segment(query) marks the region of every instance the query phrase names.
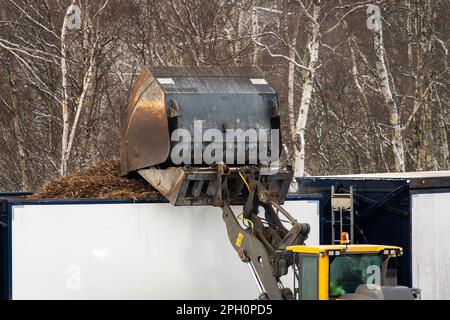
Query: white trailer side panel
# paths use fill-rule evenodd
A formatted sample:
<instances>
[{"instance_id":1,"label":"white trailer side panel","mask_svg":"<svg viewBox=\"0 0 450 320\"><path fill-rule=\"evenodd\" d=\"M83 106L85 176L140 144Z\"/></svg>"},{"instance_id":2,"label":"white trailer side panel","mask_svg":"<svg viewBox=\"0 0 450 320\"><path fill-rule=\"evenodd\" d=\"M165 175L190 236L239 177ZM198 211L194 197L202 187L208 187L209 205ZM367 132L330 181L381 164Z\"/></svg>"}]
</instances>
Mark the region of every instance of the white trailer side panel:
<instances>
[{"instance_id":1,"label":"white trailer side panel","mask_svg":"<svg viewBox=\"0 0 450 320\"><path fill-rule=\"evenodd\" d=\"M429 193L425 194L414 194L412 197L412 244L413 286L422 289L422 299L450 299L450 256L448 252L450 245L450 193Z\"/></svg>"},{"instance_id":2,"label":"white trailer side panel","mask_svg":"<svg viewBox=\"0 0 450 320\"><path fill-rule=\"evenodd\" d=\"M304 200L298 201L292 201L294 200L285 202L283 207L291 214L301 223L310 223L311 231L306 242L307 245L320 245L320 212L319 201L308 201Z\"/></svg>"},{"instance_id":3,"label":"white trailer side panel","mask_svg":"<svg viewBox=\"0 0 450 320\"><path fill-rule=\"evenodd\" d=\"M83 205L29 205L13 207L12 238L12 299L255 299L258 294L247 266L240 261L229 243L220 209L205 207L173 207L167 204L87 204ZM294 201L287 206L303 222L309 222L314 226L318 225L318 203L311 201ZM318 229L312 231L309 245L319 237Z\"/></svg>"}]
</instances>

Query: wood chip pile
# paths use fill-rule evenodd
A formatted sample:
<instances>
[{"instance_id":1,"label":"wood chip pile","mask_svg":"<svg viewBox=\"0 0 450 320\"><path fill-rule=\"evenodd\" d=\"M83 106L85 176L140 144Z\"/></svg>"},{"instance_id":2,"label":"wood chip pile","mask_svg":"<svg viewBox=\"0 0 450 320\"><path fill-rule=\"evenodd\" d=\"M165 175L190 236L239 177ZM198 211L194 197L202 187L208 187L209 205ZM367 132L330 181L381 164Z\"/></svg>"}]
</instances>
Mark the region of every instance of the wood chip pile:
<instances>
[{"instance_id":1,"label":"wood chip pile","mask_svg":"<svg viewBox=\"0 0 450 320\"><path fill-rule=\"evenodd\" d=\"M68 176L58 178L44 186L44 187L32 196L33 199L100 199L127 200L131 199L136 201L146 199L164 199L150 184L140 177L120 177L120 161L108 161L101 164Z\"/></svg>"}]
</instances>

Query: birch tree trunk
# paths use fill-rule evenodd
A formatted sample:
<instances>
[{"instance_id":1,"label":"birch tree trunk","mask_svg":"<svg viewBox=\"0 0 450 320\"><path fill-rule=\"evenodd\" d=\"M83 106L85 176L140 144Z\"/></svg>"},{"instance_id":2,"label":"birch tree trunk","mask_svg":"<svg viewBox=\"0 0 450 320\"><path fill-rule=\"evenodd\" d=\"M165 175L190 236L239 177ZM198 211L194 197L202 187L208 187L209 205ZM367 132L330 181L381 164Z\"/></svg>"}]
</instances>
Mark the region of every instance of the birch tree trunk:
<instances>
[{"instance_id":1,"label":"birch tree trunk","mask_svg":"<svg viewBox=\"0 0 450 320\"><path fill-rule=\"evenodd\" d=\"M235 62L238 66L242 64L242 55L243 41L245 30L246 15L246 11L244 11L241 7L241 9L238 14L235 43Z\"/></svg>"},{"instance_id":2,"label":"birch tree trunk","mask_svg":"<svg viewBox=\"0 0 450 320\"><path fill-rule=\"evenodd\" d=\"M431 73L430 62L432 55L433 46L432 41L432 32L431 27L432 19L431 0L426 0L416 4L416 30L418 31L417 48L416 83L416 100L421 107L421 112L419 112L420 141L417 159L417 169L422 170L435 170L437 169L434 151L433 127L434 125L431 98L429 87L433 81Z\"/></svg>"},{"instance_id":3,"label":"birch tree trunk","mask_svg":"<svg viewBox=\"0 0 450 320\"><path fill-rule=\"evenodd\" d=\"M67 46L66 41L68 30L68 24L75 4L75 0L72 0L72 3L67 10L64 18L61 33L61 75L62 83L61 104L63 124L63 128L61 146L61 152L60 175L63 176L67 173L67 165L68 159L66 158L67 154L68 141L69 137L69 106L67 86L68 86L68 80L67 55L68 50Z\"/></svg>"},{"instance_id":4,"label":"birch tree trunk","mask_svg":"<svg viewBox=\"0 0 450 320\"><path fill-rule=\"evenodd\" d=\"M301 177L305 175L305 133L309 108L311 104L317 62L319 58L320 36L320 26L318 20L320 12L320 7L316 1L313 2L312 16L309 16L310 20L310 32L309 36L310 40L307 46L309 55L308 70L305 75L303 83L302 97L298 116L296 124L295 139L295 152L294 175L295 178Z\"/></svg>"},{"instance_id":5,"label":"birch tree trunk","mask_svg":"<svg viewBox=\"0 0 450 320\"><path fill-rule=\"evenodd\" d=\"M295 76L296 66L294 61L298 60L296 58L296 51L298 32L300 23L300 19L297 17L293 31L290 31L289 24L289 17L288 2L289 1L285 0L283 10L283 23L282 21L284 37L285 41L289 44L288 53L289 60L288 61L288 75L287 88L288 86L287 102L289 125L290 135L292 140L295 141L295 110L294 105L295 83Z\"/></svg>"},{"instance_id":6,"label":"birch tree trunk","mask_svg":"<svg viewBox=\"0 0 450 320\"><path fill-rule=\"evenodd\" d=\"M376 57L376 68L381 92L386 106L389 112L389 123L393 131L391 143L394 156L395 170L397 172L405 172L405 156L402 133L397 105L392 93L389 78L388 72L385 61L385 51L383 37L383 31L381 18L379 22L375 24L373 32L374 42L374 49Z\"/></svg>"},{"instance_id":7,"label":"birch tree trunk","mask_svg":"<svg viewBox=\"0 0 450 320\"><path fill-rule=\"evenodd\" d=\"M61 57L62 87L62 97L63 125L62 148L62 156L60 174L63 176L67 174L68 164L81 114L84 106L85 100L91 87L95 72L95 45L92 33L92 23L87 13L84 23L83 46L88 48L88 58L86 64L87 71L86 69L83 79L81 92L75 101L77 101L74 118L71 126L70 127L69 114L69 103L67 91L68 78L67 61L67 57L68 49L66 44L67 32L67 25L75 0L72 3L67 12L63 23L61 39L62 59Z\"/></svg>"},{"instance_id":8,"label":"birch tree trunk","mask_svg":"<svg viewBox=\"0 0 450 320\"><path fill-rule=\"evenodd\" d=\"M294 33L290 42L291 47L289 49L289 56L290 60L288 63L288 109L290 130L290 134L294 142L295 140L295 134L296 130L295 123L295 110L294 106L295 100L294 102L295 86L295 76L296 66L292 61L296 61L296 52L295 48L297 45L297 40L299 27L299 23L297 23L295 29Z\"/></svg>"},{"instance_id":9,"label":"birch tree trunk","mask_svg":"<svg viewBox=\"0 0 450 320\"><path fill-rule=\"evenodd\" d=\"M295 120L294 103L295 81L295 66L292 62L288 62L288 96L287 101L288 105L289 125L290 136L294 139L295 127ZM295 54L294 50L290 49L289 51L289 55L290 59L295 59Z\"/></svg>"},{"instance_id":10,"label":"birch tree trunk","mask_svg":"<svg viewBox=\"0 0 450 320\"><path fill-rule=\"evenodd\" d=\"M259 24L258 11L256 6L257 2L256 0L252 0L252 38L254 38L258 41L259 40L257 36L259 32ZM252 64L255 66L259 65L260 48L261 47L256 44L254 44Z\"/></svg>"}]
</instances>

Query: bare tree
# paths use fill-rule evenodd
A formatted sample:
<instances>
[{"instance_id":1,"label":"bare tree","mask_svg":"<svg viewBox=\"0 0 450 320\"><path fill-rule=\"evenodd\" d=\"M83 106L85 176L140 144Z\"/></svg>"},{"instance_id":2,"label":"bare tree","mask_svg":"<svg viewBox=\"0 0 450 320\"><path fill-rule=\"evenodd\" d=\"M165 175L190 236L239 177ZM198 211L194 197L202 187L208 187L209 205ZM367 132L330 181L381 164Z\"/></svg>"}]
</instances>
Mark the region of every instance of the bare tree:
<instances>
[{"instance_id":1,"label":"bare tree","mask_svg":"<svg viewBox=\"0 0 450 320\"><path fill-rule=\"evenodd\" d=\"M393 131L391 143L392 143L392 149L394 154L395 166L395 170L398 172L405 172L405 155L399 114L397 105L392 92L391 86L389 82L389 76L385 60L385 52L383 36L382 20L380 15L379 19L375 24L374 22L373 35L374 50L376 57L377 76L378 75L380 89L386 106L389 112L389 123Z\"/></svg>"},{"instance_id":2,"label":"bare tree","mask_svg":"<svg viewBox=\"0 0 450 320\"><path fill-rule=\"evenodd\" d=\"M314 83L319 56L320 36L320 29L319 18L320 10L319 1L313 1L311 14L307 11L302 2L300 2L304 14L309 21L310 31L308 35L309 40L307 45L308 51L308 61L307 70L304 77L303 84L303 88L301 102L296 126L295 137L295 165L294 178L302 177L305 173L305 148L306 144L305 139L305 133L309 109L312 103L312 96L314 88Z\"/></svg>"}]
</instances>

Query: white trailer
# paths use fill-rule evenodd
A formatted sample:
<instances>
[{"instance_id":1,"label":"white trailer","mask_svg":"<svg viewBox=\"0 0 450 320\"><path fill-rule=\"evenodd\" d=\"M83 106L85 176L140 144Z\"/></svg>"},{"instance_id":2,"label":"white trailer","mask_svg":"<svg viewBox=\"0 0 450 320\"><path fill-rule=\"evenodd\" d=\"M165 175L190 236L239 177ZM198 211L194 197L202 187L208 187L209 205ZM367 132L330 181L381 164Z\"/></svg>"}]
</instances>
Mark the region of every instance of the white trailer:
<instances>
[{"instance_id":1,"label":"white trailer","mask_svg":"<svg viewBox=\"0 0 450 320\"><path fill-rule=\"evenodd\" d=\"M221 209L209 207L175 207L166 203L126 203L106 201L7 201L4 205L7 228L3 228L4 244L3 248L2 293L6 299L255 299L259 294L247 267L239 258L229 242L222 216ZM284 206L302 222L310 222L312 229L307 244L319 244L319 200L289 200ZM293 280L289 277L287 287Z\"/></svg>"},{"instance_id":2,"label":"white trailer","mask_svg":"<svg viewBox=\"0 0 450 320\"><path fill-rule=\"evenodd\" d=\"M411 194L412 228L412 248L413 246L412 264L413 286L422 289L422 299L450 300L450 255L446 253L450 245L450 192L419 192Z\"/></svg>"}]
</instances>

